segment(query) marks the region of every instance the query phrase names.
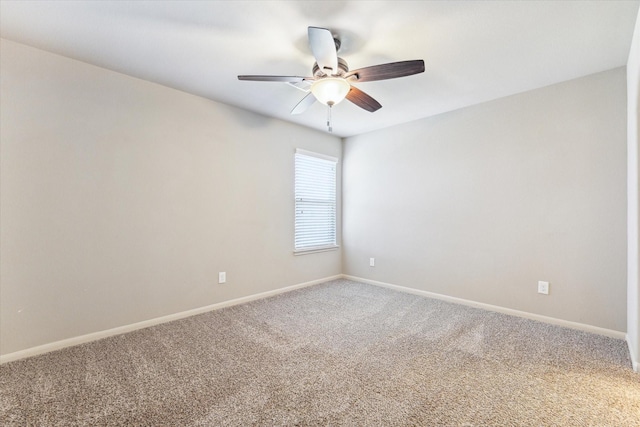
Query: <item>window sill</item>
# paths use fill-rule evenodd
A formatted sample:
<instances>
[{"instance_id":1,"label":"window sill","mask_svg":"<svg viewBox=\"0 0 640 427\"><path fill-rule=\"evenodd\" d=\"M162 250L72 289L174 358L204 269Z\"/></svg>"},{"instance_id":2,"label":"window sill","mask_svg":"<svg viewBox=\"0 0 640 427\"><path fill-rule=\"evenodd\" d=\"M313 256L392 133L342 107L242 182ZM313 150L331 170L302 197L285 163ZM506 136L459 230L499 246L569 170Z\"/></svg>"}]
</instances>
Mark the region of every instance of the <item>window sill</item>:
<instances>
[{"instance_id":1,"label":"window sill","mask_svg":"<svg viewBox=\"0 0 640 427\"><path fill-rule=\"evenodd\" d=\"M315 253L330 251L338 250L340 247L336 245L336 246L319 247L306 249L294 250L294 254L295 256L308 254Z\"/></svg>"}]
</instances>

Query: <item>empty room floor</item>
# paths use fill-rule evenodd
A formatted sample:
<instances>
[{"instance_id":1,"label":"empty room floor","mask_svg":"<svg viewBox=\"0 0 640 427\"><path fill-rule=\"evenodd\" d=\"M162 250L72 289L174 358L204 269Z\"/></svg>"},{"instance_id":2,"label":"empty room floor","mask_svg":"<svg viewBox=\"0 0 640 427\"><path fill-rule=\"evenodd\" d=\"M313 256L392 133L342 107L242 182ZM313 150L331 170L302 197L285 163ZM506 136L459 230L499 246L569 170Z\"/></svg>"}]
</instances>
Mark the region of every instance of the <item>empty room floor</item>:
<instances>
[{"instance_id":1,"label":"empty room floor","mask_svg":"<svg viewBox=\"0 0 640 427\"><path fill-rule=\"evenodd\" d=\"M268 298L215 311L3 365L0 369L0 425L179 425L186 426L229 425L367 425L490 426L640 426L640 377L633 372L624 341L346 280L336 280Z\"/></svg>"}]
</instances>

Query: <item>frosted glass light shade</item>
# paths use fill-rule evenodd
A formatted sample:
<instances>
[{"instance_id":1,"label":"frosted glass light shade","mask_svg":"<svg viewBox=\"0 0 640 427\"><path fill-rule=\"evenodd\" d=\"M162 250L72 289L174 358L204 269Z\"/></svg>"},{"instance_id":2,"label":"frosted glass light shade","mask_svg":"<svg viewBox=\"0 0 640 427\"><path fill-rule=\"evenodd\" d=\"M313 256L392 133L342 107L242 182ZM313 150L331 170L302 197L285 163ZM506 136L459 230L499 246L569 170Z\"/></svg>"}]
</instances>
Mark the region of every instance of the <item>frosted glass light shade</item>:
<instances>
[{"instance_id":1,"label":"frosted glass light shade","mask_svg":"<svg viewBox=\"0 0 640 427\"><path fill-rule=\"evenodd\" d=\"M350 89L350 84L342 78L327 77L316 81L312 85L311 90L316 99L322 103L331 106L339 103L345 98Z\"/></svg>"}]
</instances>

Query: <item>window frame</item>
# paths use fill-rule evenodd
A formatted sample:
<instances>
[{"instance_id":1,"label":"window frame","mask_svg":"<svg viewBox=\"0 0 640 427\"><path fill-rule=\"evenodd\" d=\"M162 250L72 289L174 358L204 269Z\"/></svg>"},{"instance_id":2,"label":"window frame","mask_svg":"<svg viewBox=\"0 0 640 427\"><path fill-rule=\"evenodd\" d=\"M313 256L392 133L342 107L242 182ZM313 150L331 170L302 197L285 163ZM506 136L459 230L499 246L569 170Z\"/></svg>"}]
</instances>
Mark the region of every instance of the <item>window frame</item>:
<instances>
[{"instance_id":1,"label":"window frame","mask_svg":"<svg viewBox=\"0 0 640 427\"><path fill-rule=\"evenodd\" d=\"M339 159L328 155L297 148L294 155L294 239L293 243L294 249L294 255L300 255L335 250L339 249L338 240L338 193L337 189L338 181L338 165ZM299 227L299 214L300 206L299 202L303 202L298 193L299 181L298 156L318 159L327 162L332 163L333 171L333 187L331 188L333 199L326 201L331 209L332 206L332 217L323 218L329 223L333 222L333 231L329 225L329 230L333 232L333 242L319 245L309 246L297 246L299 238L302 233ZM320 190L327 190L325 187ZM321 199L320 203L325 203ZM313 202L318 203L317 199Z\"/></svg>"}]
</instances>

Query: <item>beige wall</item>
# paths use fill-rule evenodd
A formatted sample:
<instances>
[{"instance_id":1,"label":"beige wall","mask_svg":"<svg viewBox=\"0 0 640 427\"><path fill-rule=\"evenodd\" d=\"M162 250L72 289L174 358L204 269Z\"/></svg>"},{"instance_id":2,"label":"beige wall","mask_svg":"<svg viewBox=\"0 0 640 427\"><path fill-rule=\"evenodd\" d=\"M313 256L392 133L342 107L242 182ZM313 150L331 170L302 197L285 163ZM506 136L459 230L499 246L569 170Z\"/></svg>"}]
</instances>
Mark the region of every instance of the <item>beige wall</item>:
<instances>
[{"instance_id":1,"label":"beige wall","mask_svg":"<svg viewBox=\"0 0 640 427\"><path fill-rule=\"evenodd\" d=\"M293 157L296 146L341 158L341 139L251 113L5 40L1 44L0 249L0 353L4 354L62 340L341 273L341 251L293 256ZM218 271L227 271L227 285L217 285Z\"/></svg>"},{"instance_id":2,"label":"beige wall","mask_svg":"<svg viewBox=\"0 0 640 427\"><path fill-rule=\"evenodd\" d=\"M626 331L626 134L625 68L621 68L387 129L346 139L344 149L343 198L343 270L346 274L618 331ZM549 297L537 293L537 280L551 281ZM376 267L369 267L369 257L376 257Z\"/></svg>"},{"instance_id":3,"label":"beige wall","mask_svg":"<svg viewBox=\"0 0 640 427\"><path fill-rule=\"evenodd\" d=\"M341 158L342 145L338 138L258 115L4 40L1 47L0 152L0 354L7 353L342 273L620 331L626 330L625 69L618 69L357 137L344 140L344 245L341 251L293 257L293 153L296 146ZM537 280L551 281L551 295L543 296L536 293ZM227 271L228 285L217 285L217 271ZM376 267L368 267L368 257L376 257Z\"/></svg>"},{"instance_id":4,"label":"beige wall","mask_svg":"<svg viewBox=\"0 0 640 427\"><path fill-rule=\"evenodd\" d=\"M640 353L640 254L639 248L640 244L640 156L640 56L640 13L639 11L627 65L627 156L628 160L627 171L627 184L628 200L627 204L628 236L627 310L628 314L627 329L627 338L635 370L639 371Z\"/></svg>"}]
</instances>

